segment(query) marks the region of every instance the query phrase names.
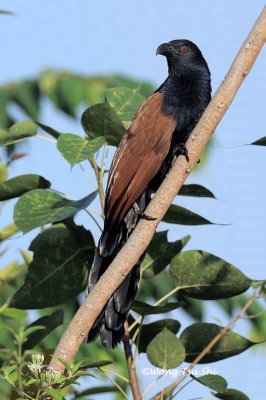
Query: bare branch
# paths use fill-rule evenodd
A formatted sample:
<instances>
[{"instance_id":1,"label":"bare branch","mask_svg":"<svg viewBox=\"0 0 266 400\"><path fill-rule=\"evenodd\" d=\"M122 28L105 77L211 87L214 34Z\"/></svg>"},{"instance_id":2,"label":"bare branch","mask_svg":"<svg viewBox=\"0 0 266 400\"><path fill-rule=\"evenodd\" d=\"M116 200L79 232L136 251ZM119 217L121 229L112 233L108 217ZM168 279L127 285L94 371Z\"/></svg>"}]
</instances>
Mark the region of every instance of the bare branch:
<instances>
[{"instance_id":1,"label":"bare branch","mask_svg":"<svg viewBox=\"0 0 266 400\"><path fill-rule=\"evenodd\" d=\"M72 360L76 354L87 333L91 328L97 317L113 293L119 286L136 263L146 249L152 238L158 225L190 172L199 159L202 152L213 132L233 100L240 86L252 67L266 39L266 7L265 7L250 33L239 51L225 79L214 96L191 135L186 144L189 155L189 163L182 157L178 157L171 170L151 201L145 212L157 219L153 221L140 220L127 242L90 293L72 320L55 351L56 356L66 361ZM63 372L65 367L58 359L53 358L50 365Z\"/></svg>"}]
</instances>

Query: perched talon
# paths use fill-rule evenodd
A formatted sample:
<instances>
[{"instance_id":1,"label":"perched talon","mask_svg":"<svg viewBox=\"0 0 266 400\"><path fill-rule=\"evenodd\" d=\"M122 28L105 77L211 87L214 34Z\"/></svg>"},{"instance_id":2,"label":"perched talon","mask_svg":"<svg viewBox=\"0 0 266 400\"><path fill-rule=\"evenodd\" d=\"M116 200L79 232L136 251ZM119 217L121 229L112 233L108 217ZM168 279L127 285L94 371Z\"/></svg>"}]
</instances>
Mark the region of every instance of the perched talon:
<instances>
[{"instance_id":1,"label":"perched talon","mask_svg":"<svg viewBox=\"0 0 266 400\"><path fill-rule=\"evenodd\" d=\"M177 150L179 154L184 156L187 162L189 162L189 160L188 151L186 146L185 143L180 143L178 146Z\"/></svg>"},{"instance_id":2,"label":"perched talon","mask_svg":"<svg viewBox=\"0 0 266 400\"><path fill-rule=\"evenodd\" d=\"M149 221L155 221L157 218L151 216L144 213L142 213L141 218L146 220Z\"/></svg>"}]
</instances>

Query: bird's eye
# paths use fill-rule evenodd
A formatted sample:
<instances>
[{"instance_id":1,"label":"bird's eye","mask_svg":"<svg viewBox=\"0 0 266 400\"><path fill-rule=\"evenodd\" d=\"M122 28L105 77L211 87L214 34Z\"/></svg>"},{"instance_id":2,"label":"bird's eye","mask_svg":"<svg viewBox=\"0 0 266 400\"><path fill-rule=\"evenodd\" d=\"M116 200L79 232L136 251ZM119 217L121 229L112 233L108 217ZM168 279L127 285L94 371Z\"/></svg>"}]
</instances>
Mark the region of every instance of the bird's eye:
<instances>
[{"instance_id":1,"label":"bird's eye","mask_svg":"<svg viewBox=\"0 0 266 400\"><path fill-rule=\"evenodd\" d=\"M183 44L180 48L181 52L183 52L184 53L188 51L188 46L184 45Z\"/></svg>"}]
</instances>

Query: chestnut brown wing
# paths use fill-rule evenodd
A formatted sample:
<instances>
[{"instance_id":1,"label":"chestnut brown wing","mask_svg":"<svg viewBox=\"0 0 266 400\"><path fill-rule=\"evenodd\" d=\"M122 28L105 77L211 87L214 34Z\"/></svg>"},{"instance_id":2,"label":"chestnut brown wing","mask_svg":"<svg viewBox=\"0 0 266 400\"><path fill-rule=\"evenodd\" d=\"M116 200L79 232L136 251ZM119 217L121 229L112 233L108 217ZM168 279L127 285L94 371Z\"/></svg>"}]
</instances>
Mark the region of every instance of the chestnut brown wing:
<instances>
[{"instance_id":1,"label":"chestnut brown wing","mask_svg":"<svg viewBox=\"0 0 266 400\"><path fill-rule=\"evenodd\" d=\"M163 93L155 93L145 101L138 111L134 120L125 133L120 143L113 159L107 185L105 212L106 224L111 228L115 223L119 223L132 204L136 201L159 170L170 148L171 140L176 124L175 120L171 117L166 115L162 112Z\"/></svg>"}]
</instances>

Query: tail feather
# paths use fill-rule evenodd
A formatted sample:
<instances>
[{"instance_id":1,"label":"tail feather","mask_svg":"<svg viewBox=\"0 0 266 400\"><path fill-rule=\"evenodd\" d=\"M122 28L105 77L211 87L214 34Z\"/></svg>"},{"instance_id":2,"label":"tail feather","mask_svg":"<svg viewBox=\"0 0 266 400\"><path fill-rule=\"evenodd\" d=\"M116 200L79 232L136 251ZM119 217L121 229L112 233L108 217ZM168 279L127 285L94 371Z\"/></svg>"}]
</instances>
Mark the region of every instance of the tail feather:
<instances>
[{"instance_id":1,"label":"tail feather","mask_svg":"<svg viewBox=\"0 0 266 400\"><path fill-rule=\"evenodd\" d=\"M94 324L88 335L88 342L94 341L99 336L104 346L108 348L114 348L122 340L124 333L124 323L138 289L138 284L140 276L140 264L144 255L133 268L111 297ZM96 249L95 256L91 269L88 284L87 292L89 292L109 266L118 253L124 245L135 227L141 215L150 199L150 192L144 192L138 201L137 207L132 207L127 213L119 226L110 230L106 227L100 239L98 248Z\"/></svg>"}]
</instances>

